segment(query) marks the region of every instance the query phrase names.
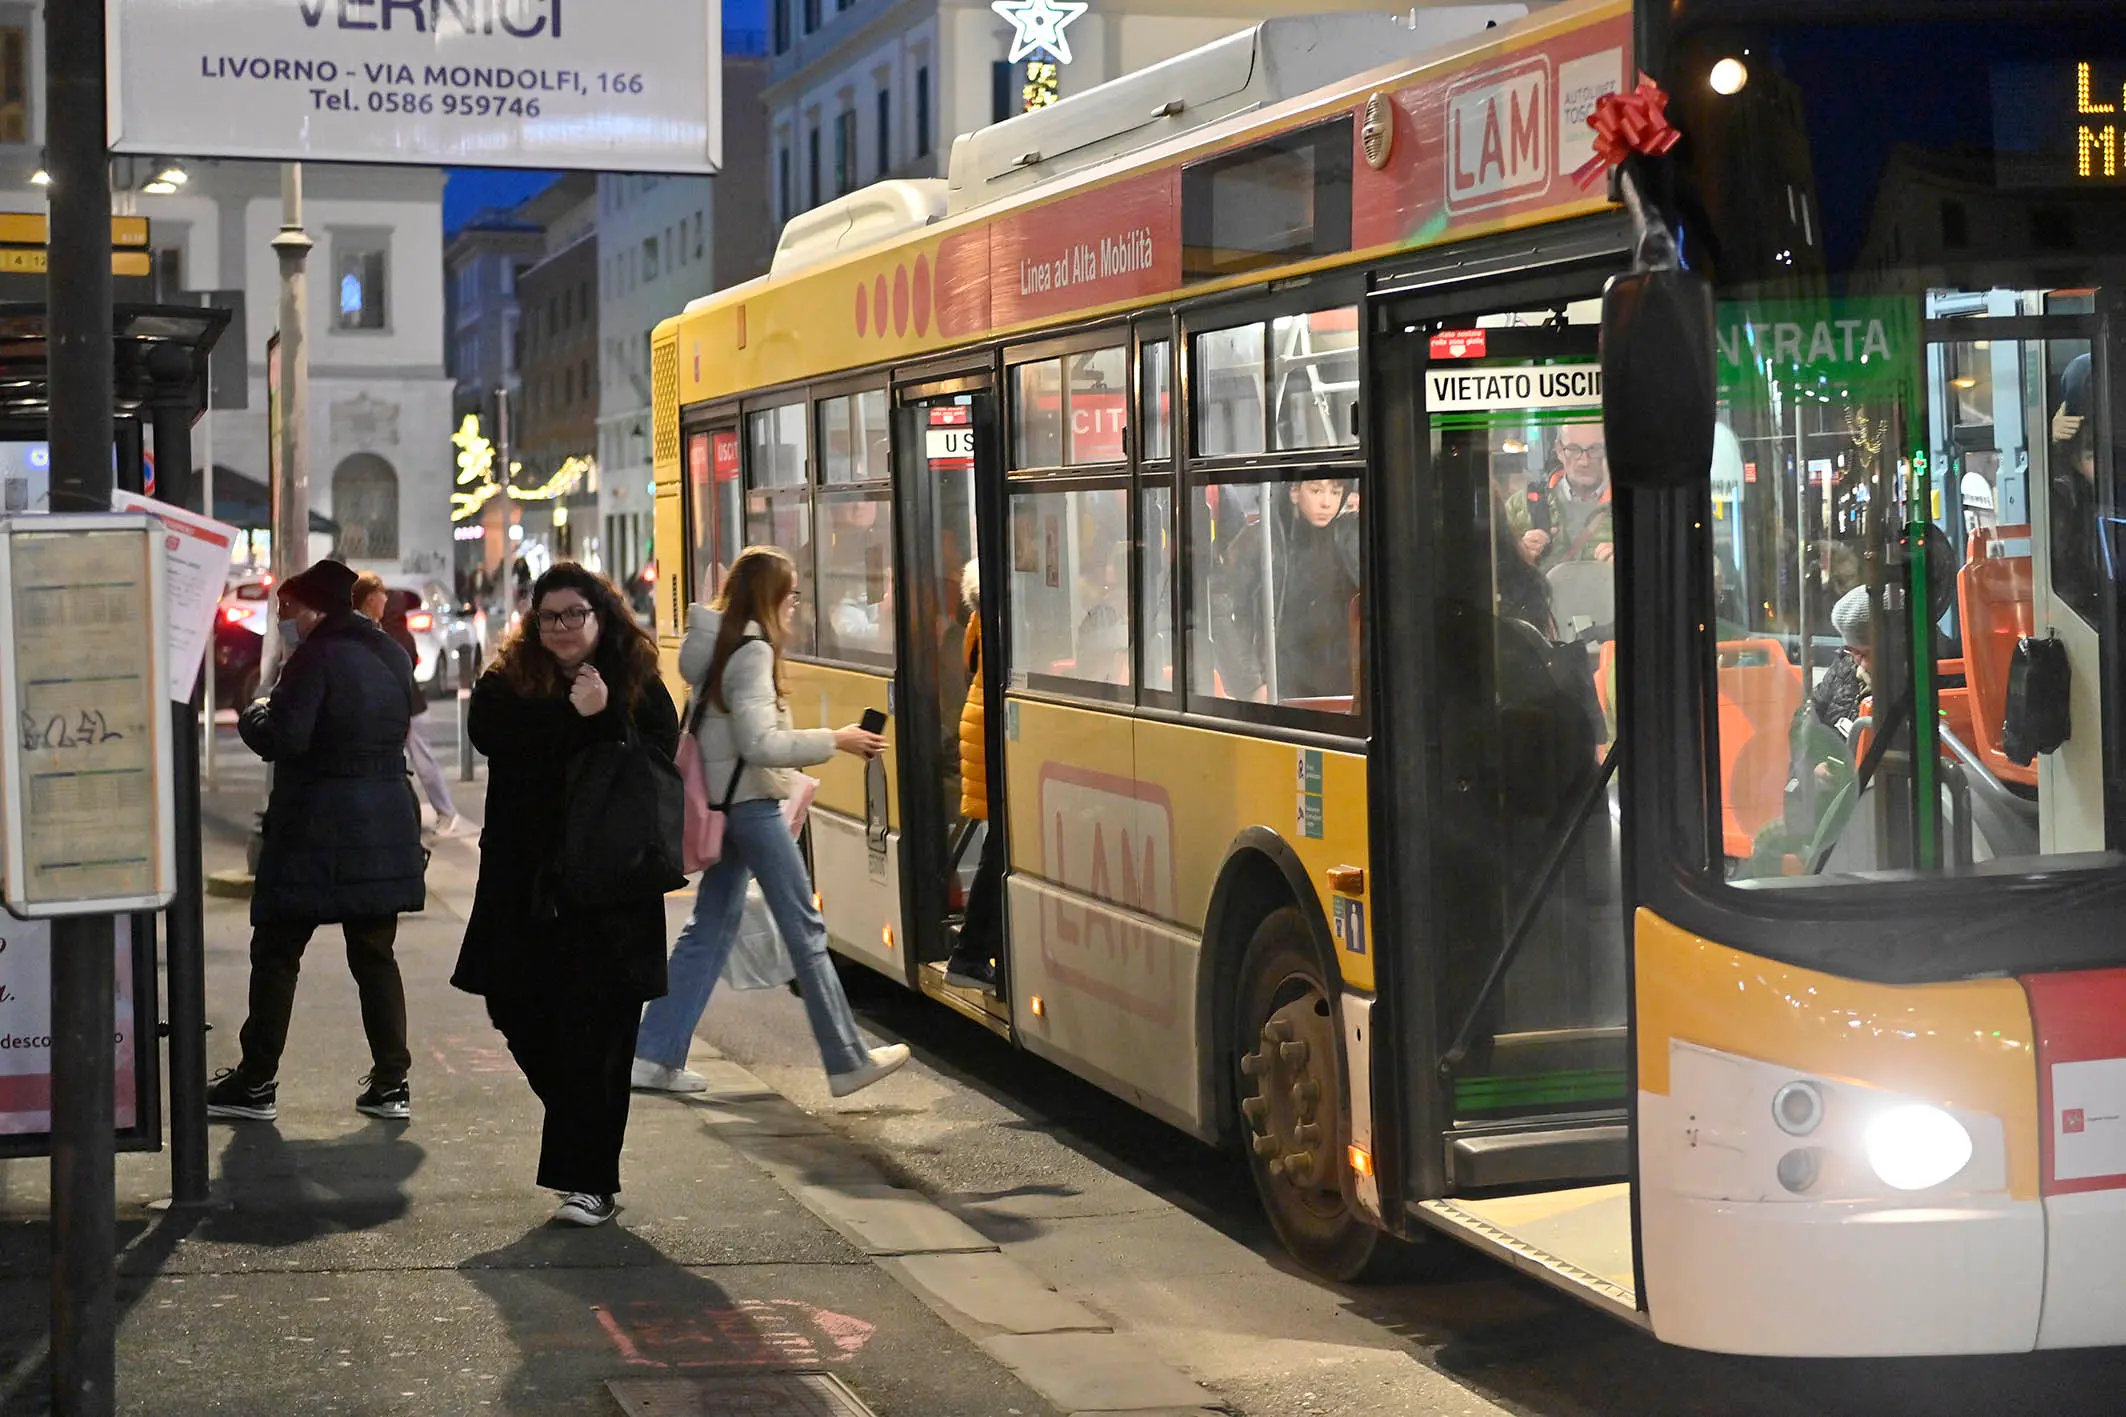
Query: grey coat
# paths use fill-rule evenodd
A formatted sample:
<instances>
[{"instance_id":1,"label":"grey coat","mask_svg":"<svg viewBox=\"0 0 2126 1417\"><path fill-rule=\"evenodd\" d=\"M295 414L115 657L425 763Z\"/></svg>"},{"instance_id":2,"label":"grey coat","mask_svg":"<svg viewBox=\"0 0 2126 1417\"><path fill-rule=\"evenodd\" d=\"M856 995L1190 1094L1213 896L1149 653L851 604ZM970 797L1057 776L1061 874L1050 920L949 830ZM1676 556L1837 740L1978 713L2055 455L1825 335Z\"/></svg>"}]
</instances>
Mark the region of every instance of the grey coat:
<instances>
[{"instance_id":1,"label":"grey coat","mask_svg":"<svg viewBox=\"0 0 2126 1417\"><path fill-rule=\"evenodd\" d=\"M699 604L690 607L689 629L680 654L680 670L701 710L697 732L703 764L703 778L712 802L721 804L739 758L745 763L731 801L787 798L791 789L788 771L827 762L836 751L833 729L795 730L787 705L776 694L773 679L773 649L762 638L741 642L724 667L721 688L727 712L703 701L704 680L710 668L721 618L715 610ZM749 635L763 634L757 621L746 626Z\"/></svg>"}]
</instances>

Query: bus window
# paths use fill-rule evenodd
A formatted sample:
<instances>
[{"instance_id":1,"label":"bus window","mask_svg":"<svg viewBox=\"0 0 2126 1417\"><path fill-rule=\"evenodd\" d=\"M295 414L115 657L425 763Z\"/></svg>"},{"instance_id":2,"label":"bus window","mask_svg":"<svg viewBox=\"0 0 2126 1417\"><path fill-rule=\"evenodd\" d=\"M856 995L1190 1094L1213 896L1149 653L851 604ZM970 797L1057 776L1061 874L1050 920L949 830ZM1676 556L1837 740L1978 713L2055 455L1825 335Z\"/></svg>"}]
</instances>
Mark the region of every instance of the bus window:
<instances>
[{"instance_id":1,"label":"bus window","mask_svg":"<svg viewBox=\"0 0 2126 1417\"><path fill-rule=\"evenodd\" d=\"M818 409L822 481L830 486L890 479L888 456L889 431L885 390L869 390L820 401Z\"/></svg>"},{"instance_id":2,"label":"bus window","mask_svg":"<svg viewBox=\"0 0 2126 1417\"><path fill-rule=\"evenodd\" d=\"M720 587L725 569L735 557L742 529L739 439L737 431L726 429L690 435L687 450L687 507L692 540L694 582L691 599L699 604L710 601Z\"/></svg>"},{"instance_id":3,"label":"bus window","mask_svg":"<svg viewBox=\"0 0 2126 1417\"><path fill-rule=\"evenodd\" d=\"M799 601L785 647L798 654L814 653L815 591L806 404L797 401L747 415L747 484L745 531L747 543L778 545L792 557L797 569Z\"/></svg>"},{"instance_id":4,"label":"bus window","mask_svg":"<svg viewBox=\"0 0 2126 1417\"><path fill-rule=\"evenodd\" d=\"M1063 466L1062 360L1050 359L1021 364L1013 372L1012 388L1013 468L1049 468Z\"/></svg>"},{"instance_id":5,"label":"bus window","mask_svg":"<svg viewBox=\"0 0 2126 1417\"><path fill-rule=\"evenodd\" d=\"M1190 627L1194 691L1201 696L1349 714L1361 711L1358 642L1362 611L1359 483L1355 471L1330 469L1292 481L1206 486L1192 502L1192 554L1204 577Z\"/></svg>"},{"instance_id":6,"label":"bus window","mask_svg":"<svg viewBox=\"0 0 2126 1417\"><path fill-rule=\"evenodd\" d=\"M1068 356L1065 361L1068 377L1068 462L1072 467L1123 462L1127 419L1127 356L1124 348L1116 346Z\"/></svg>"},{"instance_id":7,"label":"bus window","mask_svg":"<svg viewBox=\"0 0 2126 1417\"><path fill-rule=\"evenodd\" d=\"M1141 347L1139 401L1139 425L1142 431L1142 460L1146 462L1164 462L1172 455L1171 419L1172 355L1170 342L1160 340L1147 343Z\"/></svg>"},{"instance_id":8,"label":"bus window","mask_svg":"<svg viewBox=\"0 0 2126 1417\"><path fill-rule=\"evenodd\" d=\"M1264 448L1264 327L1259 323L1206 332L1195 337L1191 400L1195 429L1195 454L1204 457L1261 453Z\"/></svg>"},{"instance_id":9,"label":"bus window","mask_svg":"<svg viewBox=\"0 0 2126 1417\"><path fill-rule=\"evenodd\" d=\"M1275 318L1272 328L1272 384L1276 409L1275 446L1278 450L1300 450L1357 445L1358 439L1354 418L1358 392L1359 369L1357 309L1345 307Z\"/></svg>"},{"instance_id":10,"label":"bus window","mask_svg":"<svg viewBox=\"0 0 2126 1417\"><path fill-rule=\"evenodd\" d=\"M1171 522L1172 487L1163 484L1144 486L1140 495L1142 566L1143 685L1148 689L1165 692L1173 691L1172 598L1174 593L1175 547Z\"/></svg>"},{"instance_id":11,"label":"bus window","mask_svg":"<svg viewBox=\"0 0 2126 1417\"><path fill-rule=\"evenodd\" d=\"M1877 332L1888 356L1874 378L1841 371L1839 395L1828 402L1784 398L1809 361L1810 346L1792 341L1723 365L1723 394L1746 468L1732 538L1742 563L1741 623L1718 628L1722 851L1729 879L1751 888L1950 872L1996 862L2091 864L2107 849L2106 777L2116 780L2116 745L2105 746L2120 706L2100 667L2114 657L2119 592L2102 510L2118 498L2100 477L2089 340L1989 338L1988 320L2064 317L2090 309L2087 292L1934 289L1920 296L1787 303L1788 324ZM2069 666L2063 742L2027 742L2009 698L2019 644L2041 640ZM1727 323L1749 318L1744 302L1723 307Z\"/></svg>"},{"instance_id":12,"label":"bus window","mask_svg":"<svg viewBox=\"0 0 2126 1417\"><path fill-rule=\"evenodd\" d=\"M1126 457L1125 436L1128 419L1127 352L1121 345L1017 365L1012 380L1013 468L1023 470L1122 463Z\"/></svg>"},{"instance_id":13,"label":"bus window","mask_svg":"<svg viewBox=\"0 0 2126 1417\"><path fill-rule=\"evenodd\" d=\"M748 414L749 455L748 478L750 486L757 488L800 486L808 481L808 469L805 404L799 402Z\"/></svg>"},{"instance_id":14,"label":"bus window","mask_svg":"<svg viewBox=\"0 0 2126 1417\"><path fill-rule=\"evenodd\" d=\"M1014 679L1038 687L1047 679L1066 689L1079 685L1128 686L1131 678L1131 631L1128 601L1128 492L1121 488L1016 491L1011 504L1011 667Z\"/></svg>"},{"instance_id":15,"label":"bus window","mask_svg":"<svg viewBox=\"0 0 2126 1417\"><path fill-rule=\"evenodd\" d=\"M823 493L819 500L818 584L819 653L826 658L892 666L894 635L892 588L893 546L893 507L890 487L852 493Z\"/></svg>"}]
</instances>

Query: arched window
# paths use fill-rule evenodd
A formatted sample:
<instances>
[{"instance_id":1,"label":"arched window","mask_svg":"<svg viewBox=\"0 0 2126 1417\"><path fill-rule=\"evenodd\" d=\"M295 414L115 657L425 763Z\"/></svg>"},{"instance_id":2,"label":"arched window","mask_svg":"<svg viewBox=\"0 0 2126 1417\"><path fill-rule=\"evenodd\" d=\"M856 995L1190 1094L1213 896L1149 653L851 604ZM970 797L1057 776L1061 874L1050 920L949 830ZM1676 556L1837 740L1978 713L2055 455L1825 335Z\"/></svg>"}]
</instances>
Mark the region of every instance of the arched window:
<instances>
[{"instance_id":1,"label":"arched window","mask_svg":"<svg viewBox=\"0 0 2126 1417\"><path fill-rule=\"evenodd\" d=\"M332 482L332 514L340 529L338 551L346 560L395 560L399 557L398 480L391 463L372 453L358 453L345 458L334 471Z\"/></svg>"}]
</instances>

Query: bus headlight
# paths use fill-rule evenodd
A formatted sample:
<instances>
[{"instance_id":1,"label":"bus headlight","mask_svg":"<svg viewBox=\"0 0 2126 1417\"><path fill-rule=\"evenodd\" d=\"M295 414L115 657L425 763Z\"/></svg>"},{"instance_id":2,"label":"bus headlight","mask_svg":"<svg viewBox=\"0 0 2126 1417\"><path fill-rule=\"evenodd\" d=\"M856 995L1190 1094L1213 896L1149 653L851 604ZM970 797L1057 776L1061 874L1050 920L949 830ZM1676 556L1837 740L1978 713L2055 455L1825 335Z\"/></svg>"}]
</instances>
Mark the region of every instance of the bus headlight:
<instances>
[{"instance_id":1,"label":"bus headlight","mask_svg":"<svg viewBox=\"0 0 2126 1417\"><path fill-rule=\"evenodd\" d=\"M1924 1190L1945 1182L1961 1171L1973 1156L1973 1140L1964 1125L1943 1109L1925 1104L1907 1104L1890 1108L1874 1118L1866 1128L1864 1142L1868 1160L1877 1177L1887 1186L1904 1191Z\"/></svg>"}]
</instances>

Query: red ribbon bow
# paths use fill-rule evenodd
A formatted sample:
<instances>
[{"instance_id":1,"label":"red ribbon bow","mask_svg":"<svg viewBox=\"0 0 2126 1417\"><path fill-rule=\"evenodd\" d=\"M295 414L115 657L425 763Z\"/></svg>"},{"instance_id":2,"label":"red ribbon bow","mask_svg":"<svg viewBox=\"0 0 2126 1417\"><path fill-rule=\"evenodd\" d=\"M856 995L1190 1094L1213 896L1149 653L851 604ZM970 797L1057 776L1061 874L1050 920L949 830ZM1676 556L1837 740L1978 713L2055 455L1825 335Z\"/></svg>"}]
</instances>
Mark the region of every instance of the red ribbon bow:
<instances>
[{"instance_id":1,"label":"red ribbon bow","mask_svg":"<svg viewBox=\"0 0 2126 1417\"><path fill-rule=\"evenodd\" d=\"M1666 119L1665 108L1669 96L1649 77L1641 75L1637 87L1629 93L1608 93L1601 98L1586 122L1596 131L1595 156L1571 174L1582 189L1592 186L1609 168L1620 165L1631 154L1661 155L1673 148L1682 135Z\"/></svg>"}]
</instances>

